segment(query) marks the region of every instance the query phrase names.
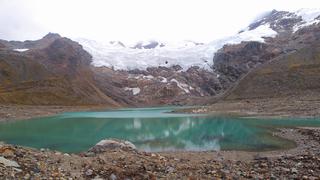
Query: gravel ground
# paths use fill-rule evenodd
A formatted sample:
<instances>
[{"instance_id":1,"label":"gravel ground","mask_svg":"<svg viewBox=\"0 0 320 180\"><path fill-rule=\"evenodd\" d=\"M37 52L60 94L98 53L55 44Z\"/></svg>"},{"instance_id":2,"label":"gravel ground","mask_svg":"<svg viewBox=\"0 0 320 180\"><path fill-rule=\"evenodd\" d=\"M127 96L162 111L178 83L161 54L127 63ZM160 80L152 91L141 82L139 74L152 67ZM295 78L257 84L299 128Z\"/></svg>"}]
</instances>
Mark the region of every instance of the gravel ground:
<instances>
[{"instance_id":1,"label":"gravel ground","mask_svg":"<svg viewBox=\"0 0 320 180\"><path fill-rule=\"evenodd\" d=\"M86 152L79 154L65 154L60 152L43 149L39 150L11 145L5 144L0 145L0 179L90 179L163 179L234 179L320 179L320 128L299 128L297 129L280 129L275 135L291 139L297 143L297 147L292 149L279 151L259 152L225 151L215 152L177 152L155 153L148 153L135 150L122 148L110 149L98 153Z\"/></svg>"},{"instance_id":2,"label":"gravel ground","mask_svg":"<svg viewBox=\"0 0 320 180\"><path fill-rule=\"evenodd\" d=\"M210 106L204 106L197 108L179 110L180 112L191 113L203 113L215 115L234 115L238 116L259 117L314 117L320 117L320 100L312 97L304 97L300 98L296 97L291 97L287 98L275 98L261 99L239 100L223 100L212 103Z\"/></svg>"}]
</instances>

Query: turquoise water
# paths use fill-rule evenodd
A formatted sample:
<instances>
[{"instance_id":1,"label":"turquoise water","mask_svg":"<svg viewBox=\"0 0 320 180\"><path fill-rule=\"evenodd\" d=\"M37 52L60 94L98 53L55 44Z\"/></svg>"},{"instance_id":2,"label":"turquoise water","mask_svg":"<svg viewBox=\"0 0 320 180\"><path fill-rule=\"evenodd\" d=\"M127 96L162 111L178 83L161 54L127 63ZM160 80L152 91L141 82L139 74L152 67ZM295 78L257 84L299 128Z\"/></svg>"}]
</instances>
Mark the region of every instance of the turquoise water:
<instances>
[{"instance_id":1,"label":"turquoise water","mask_svg":"<svg viewBox=\"0 0 320 180\"><path fill-rule=\"evenodd\" d=\"M0 123L0 141L4 141L8 143L40 148L47 148L64 152L78 152L85 151L103 139L110 138L115 138L128 140L137 146L138 149L149 151L165 151L188 150L194 151L215 150L247 150L252 151L269 150L293 147L295 143L271 135L274 127L316 126L320 126L320 119L275 119L271 120L257 119L249 119L233 117L209 117L205 115L176 114L166 113L177 108L173 107L163 107L161 108L147 108L127 109L98 112L81 112L65 113L50 117L39 118L30 120L4 123Z\"/></svg>"}]
</instances>

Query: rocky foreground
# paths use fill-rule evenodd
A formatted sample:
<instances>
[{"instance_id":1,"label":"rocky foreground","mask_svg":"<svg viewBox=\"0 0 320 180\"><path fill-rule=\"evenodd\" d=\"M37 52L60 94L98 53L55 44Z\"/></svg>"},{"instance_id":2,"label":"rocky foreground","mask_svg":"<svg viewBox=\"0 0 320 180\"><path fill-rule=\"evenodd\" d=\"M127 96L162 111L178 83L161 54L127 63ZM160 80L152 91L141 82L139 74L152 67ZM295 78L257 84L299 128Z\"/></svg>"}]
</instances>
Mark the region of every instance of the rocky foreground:
<instances>
[{"instance_id":1,"label":"rocky foreground","mask_svg":"<svg viewBox=\"0 0 320 180\"><path fill-rule=\"evenodd\" d=\"M320 179L320 128L300 128L298 129L282 129L277 132L276 135L294 140L297 144L296 148L282 151L262 152L235 152L231 151L211 152L182 152L152 153L142 152L135 149L134 145L128 142L107 140L101 142L86 152L79 154L65 154L60 152L43 149L39 150L11 145L5 144L0 145L0 179L113 179L207 179L220 178L229 179L233 178L242 179L282 179L286 178L291 179Z\"/></svg>"}]
</instances>

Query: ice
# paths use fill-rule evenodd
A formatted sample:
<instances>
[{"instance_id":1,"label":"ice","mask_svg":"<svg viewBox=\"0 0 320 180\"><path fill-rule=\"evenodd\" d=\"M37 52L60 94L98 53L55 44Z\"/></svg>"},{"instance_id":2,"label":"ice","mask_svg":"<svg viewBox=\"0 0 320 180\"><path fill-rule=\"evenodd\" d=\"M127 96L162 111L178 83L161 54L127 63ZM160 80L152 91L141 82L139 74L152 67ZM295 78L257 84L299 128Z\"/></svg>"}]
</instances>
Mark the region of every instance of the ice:
<instances>
[{"instance_id":1,"label":"ice","mask_svg":"<svg viewBox=\"0 0 320 180\"><path fill-rule=\"evenodd\" d=\"M227 44L237 44L243 41L252 41L265 42L265 37L273 37L277 36L277 32L272 29L267 22L252 30L246 28L240 33L231 36L218 39L206 44L196 43L192 41L170 42L166 42L156 41L159 43L165 45L162 47L158 46L153 49L134 49L127 45L125 46L120 46L119 43L101 42L85 39L76 39L93 57L92 65L99 67L104 66L112 68L116 70L132 70L137 69L144 70L149 67L156 67L160 66L169 67L176 65L181 66L184 71L193 66L197 66L204 69L210 69L214 63L213 60L214 53ZM295 12L294 13L302 17L303 22L294 27L294 31L311 24L320 22L320 20L315 19L320 15L320 9L302 9Z\"/></svg>"}]
</instances>

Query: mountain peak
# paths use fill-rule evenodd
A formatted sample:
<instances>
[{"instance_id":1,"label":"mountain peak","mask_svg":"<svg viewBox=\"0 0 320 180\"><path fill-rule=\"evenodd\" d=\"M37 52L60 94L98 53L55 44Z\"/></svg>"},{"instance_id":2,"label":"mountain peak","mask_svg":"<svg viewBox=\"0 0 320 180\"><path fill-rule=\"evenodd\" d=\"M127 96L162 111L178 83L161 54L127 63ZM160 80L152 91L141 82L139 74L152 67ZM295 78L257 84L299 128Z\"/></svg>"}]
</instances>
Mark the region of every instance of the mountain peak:
<instances>
[{"instance_id":1,"label":"mountain peak","mask_svg":"<svg viewBox=\"0 0 320 180\"><path fill-rule=\"evenodd\" d=\"M62 37L57 33L53 33L49 32L48 34L43 37L43 39L57 39Z\"/></svg>"},{"instance_id":2,"label":"mountain peak","mask_svg":"<svg viewBox=\"0 0 320 180\"><path fill-rule=\"evenodd\" d=\"M260 19L253 23L248 26L249 30L253 30L263 25L269 25L271 29L279 33L284 32L290 31L294 31L294 32L301 28L315 23L319 23L320 22L319 18L320 14L320 9L300 9L296 11L291 12L287 11L279 11L274 9Z\"/></svg>"}]
</instances>

